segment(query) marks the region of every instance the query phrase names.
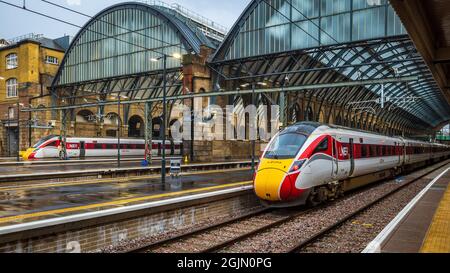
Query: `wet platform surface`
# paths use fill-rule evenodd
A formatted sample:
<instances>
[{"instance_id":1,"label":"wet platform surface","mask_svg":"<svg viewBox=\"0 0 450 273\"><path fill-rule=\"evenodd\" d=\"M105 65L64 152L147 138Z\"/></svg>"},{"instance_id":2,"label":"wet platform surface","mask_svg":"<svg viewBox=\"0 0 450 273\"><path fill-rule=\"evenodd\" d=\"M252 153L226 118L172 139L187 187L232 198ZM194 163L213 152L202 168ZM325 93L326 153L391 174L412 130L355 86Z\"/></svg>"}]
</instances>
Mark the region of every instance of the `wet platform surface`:
<instances>
[{"instance_id":1,"label":"wet platform surface","mask_svg":"<svg viewBox=\"0 0 450 273\"><path fill-rule=\"evenodd\" d=\"M429 253L450 253L450 169L445 169L450 167L448 164L445 168L441 169L439 173L435 173L433 178L438 178L435 182L417 201L411 208L401 219L398 224L383 243L381 249L381 253L418 253L422 252Z\"/></svg>"},{"instance_id":2,"label":"wet platform surface","mask_svg":"<svg viewBox=\"0 0 450 273\"><path fill-rule=\"evenodd\" d=\"M69 171L86 171L100 169L109 169L118 167L117 160L107 160L100 158L96 159L78 160L67 162L63 161L55 163L41 164L38 163L47 163L44 161L35 161L25 165L21 164L16 166L10 165L5 166L0 164L0 175L21 174L30 174L47 173ZM131 168L142 167L141 162L143 161L140 159L126 159L120 163L120 168ZM161 160L156 158L153 162L152 166L161 166ZM168 165L172 158L167 159Z\"/></svg>"},{"instance_id":3,"label":"wet platform surface","mask_svg":"<svg viewBox=\"0 0 450 273\"><path fill-rule=\"evenodd\" d=\"M161 178L157 175L145 177L105 179L95 180L41 184L27 184L15 186L0 187L0 226L5 226L75 214L106 209L149 201L154 201L181 195L213 190L220 188L238 186L251 183L252 173L251 169L241 169L237 170L207 171L193 174L187 173L177 179L168 177L165 185L161 185Z\"/></svg>"}]
</instances>

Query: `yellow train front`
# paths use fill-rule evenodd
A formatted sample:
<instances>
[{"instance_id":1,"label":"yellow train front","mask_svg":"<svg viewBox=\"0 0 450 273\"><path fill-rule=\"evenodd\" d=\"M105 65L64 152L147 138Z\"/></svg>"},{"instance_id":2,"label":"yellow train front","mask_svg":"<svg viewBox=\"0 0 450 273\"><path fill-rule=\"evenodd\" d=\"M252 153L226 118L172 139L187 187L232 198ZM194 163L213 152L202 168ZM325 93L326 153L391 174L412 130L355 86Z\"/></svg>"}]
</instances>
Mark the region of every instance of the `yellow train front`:
<instances>
[{"instance_id":1,"label":"yellow train front","mask_svg":"<svg viewBox=\"0 0 450 273\"><path fill-rule=\"evenodd\" d=\"M299 178L302 166L307 161L302 158L303 149L308 141L311 134L318 127L311 124L303 124L300 126L295 126L287 128L274 137L267 147L260 161L254 180L254 188L256 194L265 205L273 207L281 207L302 205L306 203L309 194L308 190L299 188Z\"/></svg>"}]
</instances>

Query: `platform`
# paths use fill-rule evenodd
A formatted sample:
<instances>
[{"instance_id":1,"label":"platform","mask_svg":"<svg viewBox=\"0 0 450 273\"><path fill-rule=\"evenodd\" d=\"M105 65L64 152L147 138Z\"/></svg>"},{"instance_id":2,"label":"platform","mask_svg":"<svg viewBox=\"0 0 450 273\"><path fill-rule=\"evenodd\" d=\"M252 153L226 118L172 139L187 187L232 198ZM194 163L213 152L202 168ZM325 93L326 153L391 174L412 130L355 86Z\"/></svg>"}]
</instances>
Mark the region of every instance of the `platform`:
<instances>
[{"instance_id":1,"label":"platform","mask_svg":"<svg viewBox=\"0 0 450 273\"><path fill-rule=\"evenodd\" d=\"M77 214L126 206L184 196L220 190L228 188L246 186L251 185L252 173L249 169L232 170L222 170L187 173L178 178L167 178L166 184L162 185L160 175L122 178L113 178L94 180L62 182L58 183L28 184L13 186L0 187L0 227L19 224Z\"/></svg>"},{"instance_id":2,"label":"platform","mask_svg":"<svg viewBox=\"0 0 450 273\"><path fill-rule=\"evenodd\" d=\"M116 167L117 165L117 159L105 158L95 158L89 159L82 160L78 159L65 161L57 160L24 161L18 162L6 161L8 162L0 162L0 175L5 174L28 174L45 173L61 171L80 171L98 169ZM132 158L125 158L121 160L121 168L141 167L142 159ZM161 158L155 158L152 166L161 166ZM173 159L181 160L181 157L167 157L168 162Z\"/></svg>"},{"instance_id":3,"label":"platform","mask_svg":"<svg viewBox=\"0 0 450 273\"><path fill-rule=\"evenodd\" d=\"M450 169L447 164L447 169L441 169L439 173L434 173L434 180L413 200L404 209L380 234L363 252L366 253L450 253Z\"/></svg>"}]
</instances>

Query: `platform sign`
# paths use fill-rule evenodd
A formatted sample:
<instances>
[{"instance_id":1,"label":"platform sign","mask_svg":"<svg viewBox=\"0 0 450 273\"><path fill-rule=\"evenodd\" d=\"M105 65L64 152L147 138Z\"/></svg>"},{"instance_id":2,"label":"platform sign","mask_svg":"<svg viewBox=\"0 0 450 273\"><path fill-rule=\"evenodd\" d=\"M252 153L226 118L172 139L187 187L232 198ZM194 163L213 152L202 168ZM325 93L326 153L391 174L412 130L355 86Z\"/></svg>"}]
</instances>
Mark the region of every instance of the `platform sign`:
<instances>
[{"instance_id":1,"label":"platform sign","mask_svg":"<svg viewBox=\"0 0 450 273\"><path fill-rule=\"evenodd\" d=\"M176 159L178 160L171 160L170 163L170 176L172 177L179 176L181 172L181 159Z\"/></svg>"}]
</instances>

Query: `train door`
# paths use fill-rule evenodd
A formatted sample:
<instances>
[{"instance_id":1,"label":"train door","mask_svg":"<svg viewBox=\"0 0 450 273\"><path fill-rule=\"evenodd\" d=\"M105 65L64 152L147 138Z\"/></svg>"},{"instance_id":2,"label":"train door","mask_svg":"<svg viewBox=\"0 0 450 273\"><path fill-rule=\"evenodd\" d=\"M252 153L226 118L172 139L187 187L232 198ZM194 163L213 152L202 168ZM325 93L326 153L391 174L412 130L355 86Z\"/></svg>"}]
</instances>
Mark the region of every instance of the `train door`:
<instances>
[{"instance_id":1,"label":"train door","mask_svg":"<svg viewBox=\"0 0 450 273\"><path fill-rule=\"evenodd\" d=\"M85 158L86 154L85 142L83 141L81 141L80 144L80 158L83 159Z\"/></svg>"},{"instance_id":2,"label":"train door","mask_svg":"<svg viewBox=\"0 0 450 273\"><path fill-rule=\"evenodd\" d=\"M337 145L336 140L336 136L332 136L332 148L333 158L332 171L332 175L333 179L337 179L338 178L339 170L339 158Z\"/></svg>"},{"instance_id":3,"label":"train door","mask_svg":"<svg viewBox=\"0 0 450 273\"><path fill-rule=\"evenodd\" d=\"M354 172L355 168L355 158L354 143L354 139L350 138L349 143L349 151L350 165L350 169L349 176L352 176Z\"/></svg>"},{"instance_id":4,"label":"train door","mask_svg":"<svg viewBox=\"0 0 450 273\"><path fill-rule=\"evenodd\" d=\"M403 158L403 165L406 165L408 163L409 159L406 157L408 156L407 145L405 141L403 144L403 150L402 154Z\"/></svg>"}]
</instances>

